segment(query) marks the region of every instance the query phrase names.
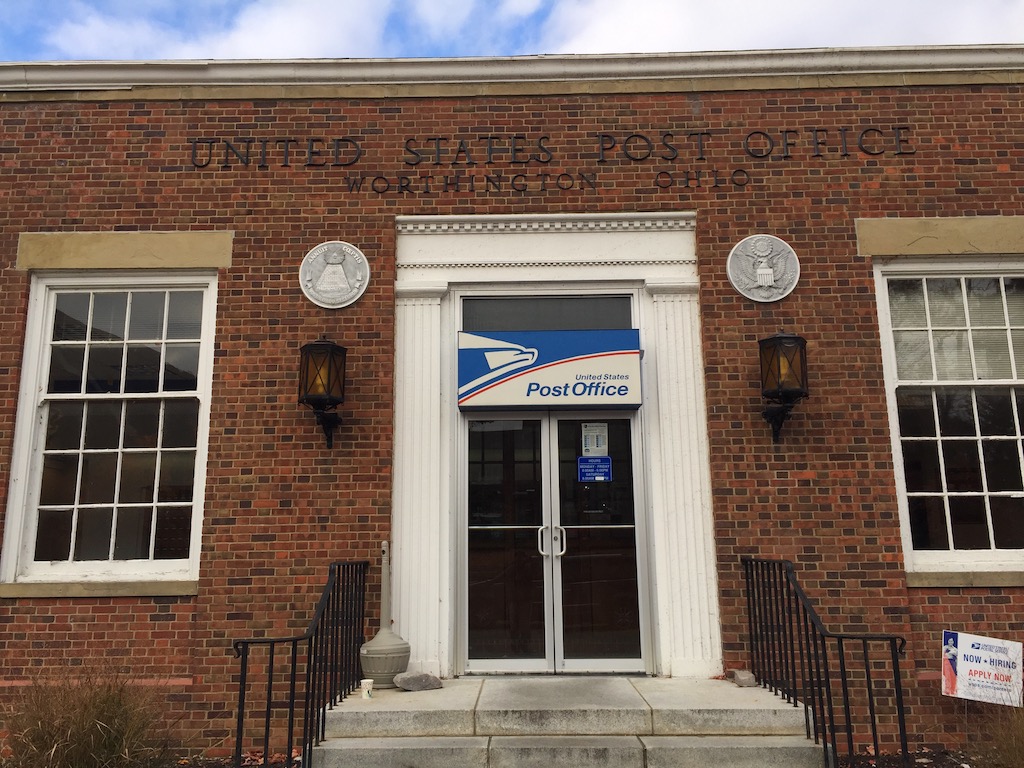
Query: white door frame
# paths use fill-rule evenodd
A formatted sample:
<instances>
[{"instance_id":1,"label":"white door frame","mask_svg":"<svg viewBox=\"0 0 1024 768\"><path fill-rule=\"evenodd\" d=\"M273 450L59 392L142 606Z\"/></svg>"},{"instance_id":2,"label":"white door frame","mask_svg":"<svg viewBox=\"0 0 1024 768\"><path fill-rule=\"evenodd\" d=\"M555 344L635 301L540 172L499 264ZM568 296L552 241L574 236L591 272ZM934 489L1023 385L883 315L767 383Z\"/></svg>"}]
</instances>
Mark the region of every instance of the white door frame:
<instances>
[{"instance_id":1,"label":"white door frame","mask_svg":"<svg viewBox=\"0 0 1024 768\"><path fill-rule=\"evenodd\" d=\"M641 409L646 467L650 616L654 618L650 674L704 677L722 672L722 652L711 509L710 476L697 289L695 215L688 212L660 213L397 217L397 242L392 611L395 629L412 647L410 668L448 677L458 674L458 475L460 419L456 403L455 334L458 329L458 296L467 291L506 295L517 292L637 292L645 403Z\"/></svg>"}]
</instances>

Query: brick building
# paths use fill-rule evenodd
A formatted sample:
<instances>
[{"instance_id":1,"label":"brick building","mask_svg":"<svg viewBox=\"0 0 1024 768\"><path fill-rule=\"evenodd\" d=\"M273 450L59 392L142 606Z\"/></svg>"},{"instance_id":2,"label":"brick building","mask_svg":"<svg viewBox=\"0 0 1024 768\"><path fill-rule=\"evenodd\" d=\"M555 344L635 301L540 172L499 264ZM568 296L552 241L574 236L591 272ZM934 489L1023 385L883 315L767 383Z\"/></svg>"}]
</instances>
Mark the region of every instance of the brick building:
<instances>
[{"instance_id":1,"label":"brick building","mask_svg":"<svg viewBox=\"0 0 1024 768\"><path fill-rule=\"evenodd\" d=\"M1024 388L1023 51L1013 46L462 60L0 64L0 489L5 500L0 578L0 647L7 690L65 658L126 658L136 672L160 682L209 746L228 736L234 699L231 640L304 628L331 560L379 558L382 541L393 546L392 618L412 650L411 667L445 676L519 671L708 676L747 664L742 555L790 559L830 628L906 635L911 733L923 743L957 738L958 706L939 692L938 642L943 628L1020 640L1024 623ZM810 396L797 404L776 441L762 416L758 340L782 331L806 338ZM346 392L332 446L297 396L300 346L324 337L346 348ZM530 381L523 394L506 396L497 381ZM374 568L371 607L379 605L380 568ZM528 380L530 367L546 367L555 378ZM558 368L563 357L591 366Z\"/></svg>"}]
</instances>

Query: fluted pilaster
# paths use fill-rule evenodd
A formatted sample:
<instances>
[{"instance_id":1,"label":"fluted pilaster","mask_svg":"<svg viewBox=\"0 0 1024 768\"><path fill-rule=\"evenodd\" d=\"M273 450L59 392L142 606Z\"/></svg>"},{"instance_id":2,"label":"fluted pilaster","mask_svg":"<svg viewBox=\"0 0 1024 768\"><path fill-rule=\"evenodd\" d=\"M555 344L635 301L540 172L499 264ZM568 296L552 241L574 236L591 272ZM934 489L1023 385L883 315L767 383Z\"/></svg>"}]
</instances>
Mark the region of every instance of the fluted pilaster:
<instances>
[{"instance_id":1,"label":"fluted pilaster","mask_svg":"<svg viewBox=\"0 0 1024 768\"><path fill-rule=\"evenodd\" d=\"M449 606L446 574L450 543L447 517L442 508L441 478L445 476L440 465L448 457L438 450L442 407L441 344L445 342L441 332L441 301L447 290L445 286L415 286L398 291L396 311L396 379L393 521L393 608L394 628L411 646L410 669L441 675L441 639L447 632L447 613Z\"/></svg>"},{"instance_id":2,"label":"fluted pilaster","mask_svg":"<svg viewBox=\"0 0 1024 768\"><path fill-rule=\"evenodd\" d=\"M708 442L698 300L695 285L656 284L646 286L653 300L654 316L651 331L656 352L657 423L650 425L652 473L652 540L657 550L654 557L658 634L662 672L674 676L718 674L722 671L721 637L711 503Z\"/></svg>"}]
</instances>

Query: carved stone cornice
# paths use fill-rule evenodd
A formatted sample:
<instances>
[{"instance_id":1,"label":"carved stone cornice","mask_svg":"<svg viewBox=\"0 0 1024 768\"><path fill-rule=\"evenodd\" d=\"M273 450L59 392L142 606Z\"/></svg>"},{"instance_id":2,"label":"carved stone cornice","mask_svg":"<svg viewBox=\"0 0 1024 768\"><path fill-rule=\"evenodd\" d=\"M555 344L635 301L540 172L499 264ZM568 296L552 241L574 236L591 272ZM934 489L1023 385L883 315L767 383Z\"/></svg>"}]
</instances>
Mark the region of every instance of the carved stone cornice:
<instances>
[{"instance_id":1,"label":"carved stone cornice","mask_svg":"<svg viewBox=\"0 0 1024 768\"><path fill-rule=\"evenodd\" d=\"M596 266L620 266L665 265L671 264L692 265L696 263L695 259L660 260L644 259L616 260L596 258L584 261L558 261L538 262L534 261L528 262L523 261L507 262L491 260L483 258L476 261L467 261L446 263L442 262L437 263L425 262L399 264L397 269L439 269L443 270L469 267L508 268L534 268L541 269L550 267L555 268L592 268ZM667 293L672 291L656 291L651 292Z\"/></svg>"},{"instance_id":2,"label":"carved stone cornice","mask_svg":"<svg viewBox=\"0 0 1024 768\"><path fill-rule=\"evenodd\" d=\"M689 276L681 282L695 282L696 260L694 244L696 214L690 210L665 212L584 214L580 213L552 214L432 216L398 216L395 223L399 239L397 262L399 281L436 282L439 272L456 282L492 279L504 270L503 280L516 273L518 280L547 279L627 279L643 274L660 278ZM417 242L416 247L403 247L403 242Z\"/></svg>"},{"instance_id":3,"label":"carved stone cornice","mask_svg":"<svg viewBox=\"0 0 1024 768\"><path fill-rule=\"evenodd\" d=\"M395 220L399 234L412 234L423 235L557 233L608 232L695 231L695 214L691 212L670 212L663 213L601 214L537 214L515 215L437 216L400 216Z\"/></svg>"},{"instance_id":4,"label":"carved stone cornice","mask_svg":"<svg viewBox=\"0 0 1024 768\"><path fill-rule=\"evenodd\" d=\"M976 84L1019 83L1024 79L1024 47L1017 45L946 46L793 49L670 53L395 59L224 60L41 62L0 63L0 102L14 98L108 100L150 98L181 99L304 98L339 96L391 98L458 95L673 92L941 84Z\"/></svg>"}]
</instances>

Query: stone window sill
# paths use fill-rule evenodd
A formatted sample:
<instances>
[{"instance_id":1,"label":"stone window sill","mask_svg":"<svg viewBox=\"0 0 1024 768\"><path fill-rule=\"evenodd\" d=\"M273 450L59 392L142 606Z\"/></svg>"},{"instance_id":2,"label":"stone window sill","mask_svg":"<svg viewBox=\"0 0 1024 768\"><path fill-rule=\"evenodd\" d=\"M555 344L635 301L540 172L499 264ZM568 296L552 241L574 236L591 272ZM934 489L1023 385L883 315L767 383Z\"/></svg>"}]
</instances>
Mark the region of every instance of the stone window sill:
<instances>
[{"instance_id":1,"label":"stone window sill","mask_svg":"<svg viewBox=\"0 0 1024 768\"><path fill-rule=\"evenodd\" d=\"M169 596L193 596L198 594L198 581L136 581L114 582L82 582L29 582L0 584L0 598L97 597L146 597Z\"/></svg>"},{"instance_id":2,"label":"stone window sill","mask_svg":"<svg viewBox=\"0 0 1024 768\"><path fill-rule=\"evenodd\" d=\"M1024 571L919 571L906 573L907 587L981 587L985 588L1000 587L1015 587L1024 586Z\"/></svg>"}]
</instances>

